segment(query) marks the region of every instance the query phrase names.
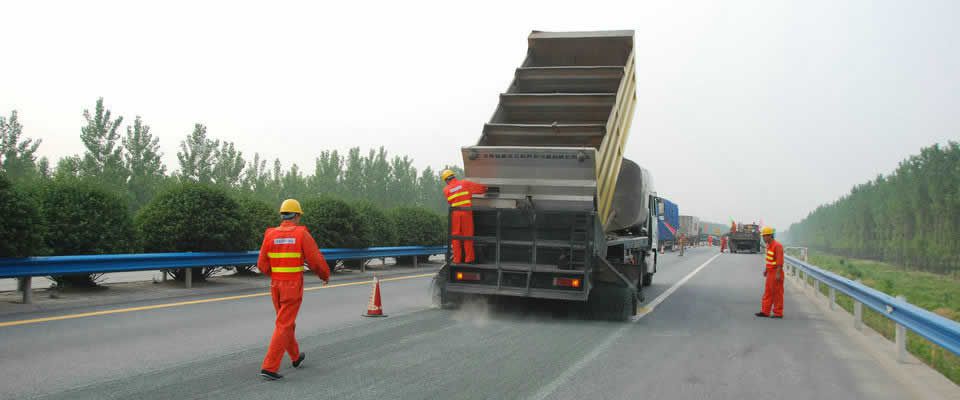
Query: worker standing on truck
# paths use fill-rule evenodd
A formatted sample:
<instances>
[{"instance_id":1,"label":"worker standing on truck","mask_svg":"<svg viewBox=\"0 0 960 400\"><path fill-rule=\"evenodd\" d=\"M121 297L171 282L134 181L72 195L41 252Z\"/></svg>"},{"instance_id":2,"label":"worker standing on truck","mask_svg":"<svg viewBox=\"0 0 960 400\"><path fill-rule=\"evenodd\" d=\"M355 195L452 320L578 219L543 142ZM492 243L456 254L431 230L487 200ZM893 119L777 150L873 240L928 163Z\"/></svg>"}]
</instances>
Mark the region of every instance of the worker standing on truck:
<instances>
[{"instance_id":1,"label":"worker standing on truck","mask_svg":"<svg viewBox=\"0 0 960 400\"><path fill-rule=\"evenodd\" d=\"M487 187L467 180L458 180L455 176L454 172L448 169L441 172L441 178L446 184L443 193L451 208L472 207L472 196L487 192ZM469 210L453 210L451 214L450 226L451 236L474 236L474 228L473 213ZM475 262L474 241L453 238L451 244L454 264L469 263Z\"/></svg>"},{"instance_id":2,"label":"worker standing on truck","mask_svg":"<svg viewBox=\"0 0 960 400\"><path fill-rule=\"evenodd\" d=\"M303 290L303 267L305 262L326 285L329 279L330 270L315 241L305 226L299 225L300 219L303 213L299 202L294 199L286 199L279 208L282 221L279 227L266 229L257 264L259 271L271 278L271 295L276 314L275 327L266 356L262 364L260 375L269 381L283 378L278 372L284 353L289 354L294 368L300 368L306 356L300 351L295 336L295 321L302 302Z\"/></svg>"},{"instance_id":3,"label":"worker standing on truck","mask_svg":"<svg viewBox=\"0 0 960 400\"><path fill-rule=\"evenodd\" d=\"M774 239L774 231L772 227L767 226L762 228L761 233L766 246L765 269L763 273L765 280L765 288L762 300L761 312L754 314L758 317L762 317L783 318L784 284L784 274L783 269L784 259L783 248L781 244ZM770 314L771 310L773 313L772 317Z\"/></svg>"}]
</instances>

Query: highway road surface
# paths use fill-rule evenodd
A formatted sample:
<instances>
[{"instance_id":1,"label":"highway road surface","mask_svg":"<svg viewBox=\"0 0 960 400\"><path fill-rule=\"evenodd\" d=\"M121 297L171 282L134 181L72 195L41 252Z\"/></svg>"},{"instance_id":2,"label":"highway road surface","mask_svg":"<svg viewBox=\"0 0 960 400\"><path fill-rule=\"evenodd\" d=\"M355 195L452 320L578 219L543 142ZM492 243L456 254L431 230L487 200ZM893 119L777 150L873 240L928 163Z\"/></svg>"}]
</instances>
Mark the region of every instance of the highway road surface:
<instances>
[{"instance_id":1,"label":"highway road surface","mask_svg":"<svg viewBox=\"0 0 960 400\"><path fill-rule=\"evenodd\" d=\"M371 288L364 281L342 282L321 289L315 278L307 276L308 287L296 330L307 357L304 369L293 369L285 359L282 381L264 382L257 375L272 329L273 311L269 298L259 291L225 297L188 297L114 306L21 315L0 322L0 398L97 399L511 399L518 398L541 399L906 399L916 397L887 372L878 368L836 324L826 320L808 299L788 284L785 320L755 318L762 289L762 258L757 255L717 254L716 248L696 248L679 258L676 254L661 255L659 271L646 293L646 305L634 322L620 323L586 320L578 312L566 313L555 303L516 301L493 305L475 301L454 312L431 307L429 274L416 273L382 282L386 319L361 318Z\"/></svg>"}]
</instances>

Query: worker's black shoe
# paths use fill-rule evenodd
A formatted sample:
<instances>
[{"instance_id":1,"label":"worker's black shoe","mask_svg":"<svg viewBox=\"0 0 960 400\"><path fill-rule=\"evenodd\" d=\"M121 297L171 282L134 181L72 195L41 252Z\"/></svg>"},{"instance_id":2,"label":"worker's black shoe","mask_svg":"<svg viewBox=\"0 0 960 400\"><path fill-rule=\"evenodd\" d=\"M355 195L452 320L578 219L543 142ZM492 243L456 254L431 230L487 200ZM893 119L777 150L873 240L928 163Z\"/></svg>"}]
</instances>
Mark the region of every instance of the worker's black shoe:
<instances>
[{"instance_id":1,"label":"worker's black shoe","mask_svg":"<svg viewBox=\"0 0 960 400\"><path fill-rule=\"evenodd\" d=\"M260 376L267 380L273 381L274 380L278 380L283 378L283 376L278 373L265 370L262 369L260 372Z\"/></svg>"},{"instance_id":2,"label":"worker's black shoe","mask_svg":"<svg viewBox=\"0 0 960 400\"><path fill-rule=\"evenodd\" d=\"M775 316L771 316L770 318L777 319L783 319L783 317L781 314L780 316L774 315Z\"/></svg>"},{"instance_id":3,"label":"worker's black shoe","mask_svg":"<svg viewBox=\"0 0 960 400\"><path fill-rule=\"evenodd\" d=\"M759 312L754 314L756 315L754 316L759 317L765 317L763 318L769 317L769 315L761 312Z\"/></svg>"},{"instance_id":4,"label":"worker's black shoe","mask_svg":"<svg viewBox=\"0 0 960 400\"><path fill-rule=\"evenodd\" d=\"M298 359L293 361L292 364L294 368L299 368L302 364L305 359L305 353L301 352L298 358Z\"/></svg>"}]
</instances>

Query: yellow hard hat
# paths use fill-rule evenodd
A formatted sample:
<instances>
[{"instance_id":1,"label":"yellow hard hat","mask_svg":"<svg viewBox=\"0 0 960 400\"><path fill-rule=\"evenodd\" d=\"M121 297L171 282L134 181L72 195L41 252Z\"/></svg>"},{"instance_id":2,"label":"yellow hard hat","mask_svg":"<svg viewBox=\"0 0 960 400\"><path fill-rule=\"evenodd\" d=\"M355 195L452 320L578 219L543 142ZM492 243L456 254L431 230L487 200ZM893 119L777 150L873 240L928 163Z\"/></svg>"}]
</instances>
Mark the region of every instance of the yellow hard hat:
<instances>
[{"instance_id":1,"label":"yellow hard hat","mask_svg":"<svg viewBox=\"0 0 960 400\"><path fill-rule=\"evenodd\" d=\"M303 212L300 204L297 200L293 199L287 199L282 202L280 209L280 213L294 213L303 214Z\"/></svg>"},{"instance_id":2,"label":"yellow hard hat","mask_svg":"<svg viewBox=\"0 0 960 400\"><path fill-rule=\"evenodd\" d=\"M763 236L772 235L774 234L774 230L772 227L766 226L762 228L761 233Z\"/></svg>"},{"instance_id":3,"label":"yellow hard hat","mask_svg":"<svg viewBox=\"0 0 960 400\"><path fill-rule=\"evenodd\" d=\"M455 175L453 171L448 169L446 170L444 170L441 174L441 180L444 181Z\"/></svg>"}]
</instances>

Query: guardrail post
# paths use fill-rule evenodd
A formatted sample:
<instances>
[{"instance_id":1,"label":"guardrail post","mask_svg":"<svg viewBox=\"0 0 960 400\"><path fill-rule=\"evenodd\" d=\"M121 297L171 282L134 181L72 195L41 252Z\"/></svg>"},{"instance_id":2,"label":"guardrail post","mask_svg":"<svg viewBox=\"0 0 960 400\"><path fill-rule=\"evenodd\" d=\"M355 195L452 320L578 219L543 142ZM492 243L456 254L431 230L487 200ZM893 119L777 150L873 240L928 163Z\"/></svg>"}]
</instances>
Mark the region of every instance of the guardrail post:
<instances>
[{"instance_id":1,"label":"guardrail post","mask_svg":"<svg viewBox=\"0 0 960 400\"><path fill-rule=\"evenodd\" d=\"M24 304L32 304L32 289L31 285L32 277L27 276L20 278L20 283L19 285L23 293L22 302Z\"/></svg>"},{"instance_id":2,"label":"guardrail post","mask_svg":"<svg viewBox=\"0 0 960 400\"><path fill-rule=\"evenodd\" d=\"M415 270L418 266L418 256L414 256L413 259L413 268L415 268Z\"/></svg>"},{"instance_id":3,"label":"guardrail post","mask_svg":"<svg viewBox=\"0 0 960 400\"><path fill-rule=\"evenodd\" d=\"M862 319L862 303L858 301L854 300L854 326L858 331L862 331L863 324Z\"/></svg>"},{"instance_id":4,"label":"guardrail post","mask_svg":"<svg viewBox=\"0 0 960 400\"><path fill-rule=\"evenodd\" d=\"M161 279L163 283L167 282L167 270L161 270L161 274L162 278Z\"/></svg>"},{"instance_id":5,"label":"guardrail post","mask_svg":"<svg viewBox=\"0 0 960 400\"><path fill-rule=\"evenodd\" d=\"M366 260L361 258L360 260L361 268L361 273L365 273L366 269Z\"/></svg>"},{"instance_id":6,"label":"guardrail post","mask_svg":"<svg viewBox=\"0 0 960 400\"><path fill-rule=\"evenodd\" d=\"M896 326L896 332L895 340L897 351L897 360L902 363L907 363L907 352L906 341L907 339L906 328L902 325L898 323ZM899 295L895 298L902 301L905 301L905 297L903 295Z\"/></svg>"},{"instance_id":7,"label":"guardrail post","mask_svg":"<svg viewBox=\"0 0 960 400\"><path fill-rule=\"evenodd\" d=\"M192 288L192 269L190 268L184 268L185 278L184 280L185 282L185 288L188 289Z\"/></svg>"},{"instance_id":8,"label":"guardrail post","mask_svg":"<svg viewBox=\"0 0 960 400\"><path fill-rule=\"evenodd\" d=\"M835 288L831 287L829 289L830 307L831 311L835 310L836 308L836 292Z\"/></svg>"}]
</instances>

